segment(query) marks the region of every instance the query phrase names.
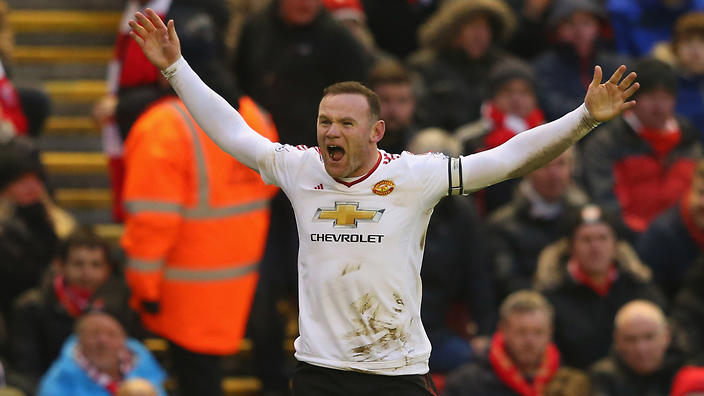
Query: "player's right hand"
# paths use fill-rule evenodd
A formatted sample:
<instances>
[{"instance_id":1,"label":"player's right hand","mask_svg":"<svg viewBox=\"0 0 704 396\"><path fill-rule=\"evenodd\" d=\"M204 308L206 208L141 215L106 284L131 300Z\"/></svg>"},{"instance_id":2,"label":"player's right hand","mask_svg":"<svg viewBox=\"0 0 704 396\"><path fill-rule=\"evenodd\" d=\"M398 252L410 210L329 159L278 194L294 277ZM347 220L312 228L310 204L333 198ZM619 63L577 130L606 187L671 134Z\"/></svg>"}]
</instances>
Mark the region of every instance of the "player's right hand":
<instances>
[{"instance_id":1,"label":"player's right hand","mask_svg":"<svg viewBox=\"0 0 704 396\"><path fill-rule=\"evenodd\" d=\"M135 15L135 20L129 21L129 25L132 29L129 34L139 45L147 58L159 69L163 70L174 63L181 57L180 44L175 29L173 20L168 20L168 27L163 22L159 16L150 8L145 9L146 16L138 11Z\"/></svg>"}]
</instances>

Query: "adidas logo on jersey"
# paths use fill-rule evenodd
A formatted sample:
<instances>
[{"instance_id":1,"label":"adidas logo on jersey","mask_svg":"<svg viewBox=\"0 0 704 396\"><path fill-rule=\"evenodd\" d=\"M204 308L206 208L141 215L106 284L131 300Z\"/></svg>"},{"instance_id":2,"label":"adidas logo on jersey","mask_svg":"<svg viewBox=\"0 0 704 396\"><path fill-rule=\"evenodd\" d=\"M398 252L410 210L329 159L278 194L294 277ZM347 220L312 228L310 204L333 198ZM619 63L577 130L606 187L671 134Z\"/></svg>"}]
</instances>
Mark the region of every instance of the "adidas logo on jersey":
<instances>
[{"instance_id":1,"label":"adidas logo on jersey","mask_svg":"<svg viewBox=\"0 0 704 396\"><path fill-rule=\"evenodd\" d=\"M319 190L323 190L323 186L322 184L318 184L318 185L314 187L314 189Z\"/></svg>"}]
</instances>

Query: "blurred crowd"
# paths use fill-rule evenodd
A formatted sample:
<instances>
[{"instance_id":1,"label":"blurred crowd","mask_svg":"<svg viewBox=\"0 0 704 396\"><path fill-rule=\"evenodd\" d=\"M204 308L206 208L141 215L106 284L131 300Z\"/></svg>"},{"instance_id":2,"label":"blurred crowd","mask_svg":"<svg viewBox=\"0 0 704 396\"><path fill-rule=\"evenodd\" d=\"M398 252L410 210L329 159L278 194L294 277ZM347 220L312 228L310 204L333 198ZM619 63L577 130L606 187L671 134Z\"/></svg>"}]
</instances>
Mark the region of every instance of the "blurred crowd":
<instances>
[{"instance_id":1,"label":"blurred crowd","mask_svg":"<svg viewBox=\"0 0 704 396\"><path fill-rule=\"evenodd\" d=\"M621 64L638 73L637 106L615 119L600 125L575 146L544 167L519 180L508 180L467 196L445 198L438 203L428 227L424 249L422 319L433 348L429 366L441 395L512 395L679 396L704 394L704 49L704 0L127 0L107 76L109 94L95 104L93 116L102 129L112 188L114 220L125 224L119 246L113 246L53 202L51 178L41 166L37 142L51 107L42 91L12 86L12 35L7 29L7 6L0 13L0 395L165 395L164 379L173 377L169 395L222 395L222 356L238 353L245 338L254 344L248 371L260 378L262 395L287 395L292 365L285 343L291 308L296 306L298 241L293 210L284 194L263 183L256 173L219 150L194 123L183 104L129 36L127 22L136 11L151 7L165 20L174 19L184 57L203 80L233 106L259 134L292 145L315 146L315 122L322 89L337 81L360 80L379 95L386 132L379 148L388 153L435 151L454 156L492 149L524 131L562 116L580 105L597 64L609 75ZM155 336L168 341L169 362L165 368L140 341Z\"/></svg>"}]
</instances>

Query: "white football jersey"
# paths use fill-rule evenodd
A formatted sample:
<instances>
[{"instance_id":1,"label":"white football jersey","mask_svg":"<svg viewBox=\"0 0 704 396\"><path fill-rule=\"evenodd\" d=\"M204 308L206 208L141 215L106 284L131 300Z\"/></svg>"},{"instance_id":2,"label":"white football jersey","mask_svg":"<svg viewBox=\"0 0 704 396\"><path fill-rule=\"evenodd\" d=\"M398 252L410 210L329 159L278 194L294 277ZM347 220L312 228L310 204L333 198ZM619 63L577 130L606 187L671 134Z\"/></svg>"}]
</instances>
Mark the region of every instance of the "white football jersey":
<instances>
[{"instance_id":1,"label":"white football jersey","mask_svg":"<svg viewBox=\"0 0 704 396\"><path fill-rule=\"evenodd\" d=\"M440 198L448 194L450 160L443 154L391 154L381 151L377 165L366 175L349 182L336 181L326 171L318 148L276 144L257 159L259 171L264 181L281 187L290 199L296 216L300 244L298 257L299 309L299 336L295 342L295 356L298 360L324 367L389 375L427 374L431 346L420 319L421 295L420 271L427 227L433 208Z\"/></svg>"}]
</instances>

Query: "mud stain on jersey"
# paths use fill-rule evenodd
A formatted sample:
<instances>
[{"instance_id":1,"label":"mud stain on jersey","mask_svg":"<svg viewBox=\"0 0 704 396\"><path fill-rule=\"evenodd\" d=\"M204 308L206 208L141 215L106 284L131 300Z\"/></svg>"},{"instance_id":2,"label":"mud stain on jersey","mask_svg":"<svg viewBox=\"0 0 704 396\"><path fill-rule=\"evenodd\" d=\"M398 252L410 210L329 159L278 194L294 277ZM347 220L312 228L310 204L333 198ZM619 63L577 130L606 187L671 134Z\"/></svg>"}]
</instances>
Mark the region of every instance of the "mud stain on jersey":
<instances>
[{"instance_id":1,"label":"mud stain on jersey","mask_svg":"<svg viewBox=\"0 0 704 396\"><path fill-rule=\"evenodd\" d=\"M344 276L353 272L358 271L359 271L361 267L361 263L357 262L359 263L350 263L346 264L341 275L342 276Z\"/></svg>"},{"instance_id":2,"label":"mud stain on jersey","mask_svg":"<svg viewBox=\"0 0 704 396\"><path fill-rule=\"evenodd\" d=\"M351 308L359 316L353 320L355 329L345 335L351 346L351 351L356 361L375 361L382 360L392 354L405 353L407 343L410 336L410 322L404 301L400 294L396 291L392 292L393 302L391 307L385 307L374 293L367 293L351 304Z\"/></svg>"}]
</instances>

